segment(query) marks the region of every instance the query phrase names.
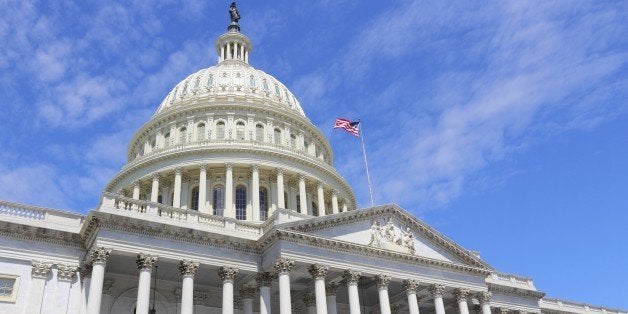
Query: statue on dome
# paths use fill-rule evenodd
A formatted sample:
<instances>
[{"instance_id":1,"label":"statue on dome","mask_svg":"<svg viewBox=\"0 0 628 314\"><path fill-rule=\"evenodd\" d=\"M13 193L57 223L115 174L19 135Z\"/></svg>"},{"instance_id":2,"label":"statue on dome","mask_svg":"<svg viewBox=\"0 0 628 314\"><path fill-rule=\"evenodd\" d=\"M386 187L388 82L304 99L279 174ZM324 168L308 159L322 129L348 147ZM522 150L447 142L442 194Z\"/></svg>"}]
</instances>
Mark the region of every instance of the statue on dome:
<instances>
[{"instance_id":1,"label":"statue on dome","mask_svg":"<svg viewBox=\"0 0 628 314\"><path fill-rule=\"evenodd\" d=\"M237 8L235 0L230 6L229 11L231 19L231 24L235 24L237 25L241 17Z\"/></svg>"}]
</instances>

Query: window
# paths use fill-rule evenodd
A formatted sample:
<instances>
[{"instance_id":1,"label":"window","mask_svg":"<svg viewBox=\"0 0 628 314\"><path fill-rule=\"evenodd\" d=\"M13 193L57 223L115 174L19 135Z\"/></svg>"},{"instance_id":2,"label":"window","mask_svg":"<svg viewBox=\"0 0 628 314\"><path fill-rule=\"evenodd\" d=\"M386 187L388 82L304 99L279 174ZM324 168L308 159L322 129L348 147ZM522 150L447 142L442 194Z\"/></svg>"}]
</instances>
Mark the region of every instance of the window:
<instances>
[{"instance_id":1,"label":"window","mask_svg":"<svg viewBox=\"0 0 628 314\"><path fill-rule=\"evenodd\" d=\"M268 193L266 188L262 187L261 187L259 191L259 195L260 215L260 219L261 221L265 221L267 219L268 215Z\"/></svg>"},{"instance_id":2,"label":"window","mask_svg":"<svg viewBox=\"0 0 628 314\"><path fill-rule=\"evenodd\" d=\"M197 127L197 140L200 141L201 141L205 140L205 124L203 123L199 123Z\"/></svg>"},{"instance_id":3,"label":"window","mask_svg":"<svg viewBox=\"0 0 628 314\"><path fill-rule=\"evenodd\" d=\"M278 95L280 95L280 91L278 87L279 86L275 84L274 89L275 87L275 93Z\"/></svg>"},{"instance_id":4,"label":"window","mask_svg":"<svg viewBox=\"0 0 628 314\"><path fill-rule=\"evenodd\" d=\"M206 87L209 88L212 86L213 82L213 74L210 74L208 77L206 84Z\"/></svg>"},{"instance_id":5,"label":"window","mask_svg":"<svg viewBox=\"0 0 628 314\"><path fill-rule=\"evenodd\" d=\"M225 137L225 123L221 121L217 123L216 128L216 135L217 139L224 139Z\"/></svg>"},{"instance_id":6,"label":"window","mask_svg":"<svg viewBox=\"0 0 628 314\"><path fill-rule=\"evenodd\" d=\"M186 142L187 136L187 129L186 127L182 127L179 131L179 144L182 144Z\"/></svg>"},{"instance_id":7,"label":"window","mask_svg":"<svg viewBox=\"0 0 628 314\"><path fill-rule=\"evenodd\" d=\"M219 216L223 216L224 212L224 208L225 204L224 199L224 190L222 186L218 186L214 188L213 193L213 201L214 215Z\"/></svg>"},{"instance_id":8,"label":"window","mask_svg":"<svg viewBox=\"0 0 628 314\"><path fill-rule=\"evenodd\" d=\"M161 194L159 196L158 194L157 202L161 204L163 204L163 198Z\"/></svg>"},{"instance_id":9,"label":"window","mask_svg":"<svg viewBox=\"0 0 628 314\"><path fill-rule=\"evenodd\" d=\"M281 207L288 209L290 206L287 205L290 203L288 197L288 193L286 192L284 192L284 204L280 204Z\"/></svg>"},{"instance_id":10,"label":"window","mask_svg":"<svg viewBox=\"0 0 628 314\"><path fill-rule=\"evenodd\" d=\"M263 82L263 88L265 91L269 91L269 89L267 81L264 79Z\"/></svg>"},{"instance_id":11,"label":"window","mask_svg":"<svg viewBox=\"0 0 628 314\"><path fill-rule=\"evenodd\" d=\"M316 204L317 203L312 202L311 204L312 208L312 215L315 216L319 216L318 212L318 208Z\"/></svg>"},{"instance_id":12,"label":"window","mask_svg":"<svg viewBox=\"0 0 628 314\"><path fill-rule=\"evenodd\" d=\"M281 145L281 130L277 128L274 131L274 143L277 145Z\"/></svg>"},{"instance_id":13,"label":"window","mask_svg":"<svg viewBox=\"0 0 628 314\"><path fill-rule=\"evenodd\" d=\"M200 77L197 77L195 81L193 89L194 91L198 90L200 83Z\"/></svg>"},{"instance_id":14,"label":"window","mask_svg":"<svg viewBox=\"0 0 628 314\"><path fill-rule=\"evenodd\" d=\"M182 96L187 95L188 86L188 82L187 81L184 85L182 93Z\"/></svg>"},{"instance_id":15,"label":"window","mask_svg":"<svg viewBox=\"0 0 628 314\"><path fill-rule=\"evenodd\" d=\"M297 212L301 213L301 208L300 195L297 195L296 198L296 208Z\"/></svg>"},{"instance_id":16,"label":"window","mask_svg":"<svg viewBox=\"0 0 628 314\"><path fill-rule=\"evenodd\" d=\"M235 197L236 213L236 219L241 220L246 220L246 188L243 186L238 186L236 189Z\"/></svg>"},{"instance_id":17,"label":"window","mask_svg":"<svg viewBox=\"0 0 628 314\"><path fill-rule=\"evenodd\" d=\"M304 150L307 152L309 148L310 144L308 140L306 138L304 141Z\"/></svg>"},{"instance_id":18,"label":"window","mask_svg":"<svg viewBox=\"0 0 628 314\"><path fill-rule=\"evenodd\" d=\"M236 139L240 140L244 140L245 138L245 126L243 122L238 122L236 125Z\"/></svg>"},{"instance_id":19,"label":"window","mask_svg":"<svg viewBox=\"0 0 628 314\"><path fill-rule=\"evenodd\" d=\"M199 187L196 187L192 189L191 198L191 209L196 210L200 209L199 208L199 202L198 204L199 198Z\"/></svg>"},{"instance_id":20,"label":"window","mask_svg":"<svg viewBox=\"0 0 628 314\"><path fill-rule=\"evenodd\" d=\"M297 135L291 134L290 139L290 144L292 148L296 148L296 136Z\"/></svg>"},{"instance_id":21,"label":"window","mask_svg":"<svg viewBox=\"0 0 628 314\"><path fill-rule=\"evenodd\" d=\"M150 143L151 151L155 149L156 147L156 139L153 138Z\"/></svg>"},{"instance_id":22,"label":"window","mask_svg":"<svg viewBox=\"0 0 628 314\"><path fill-rule=\"evenodd\" d=\"M170 146L170 133L166 133L164 136L164 147L166 147Z\"/></svg>"},{"instance_id":23,"label":"window","mask_svg":"<svg viewBox=\"0 0 628 314\"><path fill-rule=\"evenodd\" d=\"M256 141L263 142L264 138L264 126L261 124L257 124L256 127L256 138L255 136Z\"/></svg>"},{"instance_id":24,"label":"window","mask_svg":"<svg viewBox=\"0 0 628 314\"><path fill-rule=\"evenodd\" d=\"M0 301L9 302L15 302L17 297L17 292L19 284L19 277L12 275L0 275Z\"/></svg>"},{"instance_id":25,"label":"window","mask_svg":"<svg viewBox=\"0 0 628 314\"><path fill-rule=\"evenodd\" d=\"M249 81L250 88L251 87L253 88L256 87L256 82L254 76L251 75Z\"/></svg>"}]
</instances>

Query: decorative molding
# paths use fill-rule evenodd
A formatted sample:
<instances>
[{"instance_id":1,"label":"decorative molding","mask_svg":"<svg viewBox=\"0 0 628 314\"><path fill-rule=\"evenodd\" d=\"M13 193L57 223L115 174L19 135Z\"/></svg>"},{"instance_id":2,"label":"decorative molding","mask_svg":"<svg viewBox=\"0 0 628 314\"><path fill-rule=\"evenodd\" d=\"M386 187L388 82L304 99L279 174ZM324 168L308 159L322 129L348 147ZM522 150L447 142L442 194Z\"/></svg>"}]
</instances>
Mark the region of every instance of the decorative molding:
<instances>
[{"instance_id":1,"label":"decorative molding","mask_svg":"<svg viewBox=\"0 0 628 314\"><path fill-rule=\"evenodd\" d=\"M534 290L523 289L509 286L505 286L491 283L487 283L489 293L490 292L499 292L513 295L517 295L526 297L537 298L539 299L544 297L545 293Z\"/></svg>"},{"instance_id":2,"label":"decorative molding","mask_svg":"<svg viewBox=\"0 0 628 314\"><path fill-rule=\"evenodd\" d=\"M234 281L237 274L239 270L235 267L227 266L223 266L225 267L221 267L218 271L219 276L222 282L229 281Z\"/></svg>"},{"instance_id":3,"label":"decorative molding","mask_svg":"<svg viewBox=\"0 0 628 314\"><path fill-rule=\"evenodd\" d=\"M345 281L347 285L357 285L359 280L361 276L361 273L357 271L349 269L348 269L343 272L342 277Z\"/></svg>"},{"instance_id":4,"label":"decorative molding","mask_svg":"<svg viewBox=\"0 0 628 314\"><path fill-rule=\"evenodd\" d=\"M257 283L258 287L270 287L272 282L275 278L275 275L269 272L261 272L257 274L255 279Z\"/></svg>"},{"instance_id":5,"label":"decorative molding","mask_svg":"<svg viewBox=\"0 0 628 314\"><path fill-rule=\"evenodd\" d=\"M402 284L403 289L405 290L407 294L416 294L419 286L419 282L416 280L404 280Z\"/></svg>"},{"instance_id":6,"label":"decorative molding","mask_svg":"<svg viewBox=\"0 0 628 314\"><path fill-rule=\"evenodd\" d=\"M0 221L0 238L9 238L19 240L24 240L34 242L40 242L52 244L65 247L84 249L83 239L79 234L75 233L24 225L13 223Z\"/></svg>"},{"instance_id":7,"label":"decorative molding","mask_svg":"<svg viewBox=\"0 0 628 314\"><path fill-rule=\"evenodd\" d=\"M292 269L294 265L294 261L281 257L276 261L274 266L276 271L278 274L289 273Z\"/></svg>"},{"instance_id":8,"label":"decorative molding","mask_svg":"<svg viewBox=\"0 0 628 314\"><path fill-rule=\"evenodd\" d=\"M31 275L34 278L47 279L47 278L51 271L53 264L54 263L47 262L35 261L31 261L32 268Z\"/></svg>"},{"instance_id":9,"label":"decorative molding","mask_svg":"<svg viewBox=\"0 0 628 314\"><path fill-rule=\"evenodd\" d=\"M182 276L194 276L198 270L200 263L189 260L181 260L178 268Z\"/></svg>"},{"instance_id":10,"label":"decorative molding","mask_svg":"<svg viewBox=\"0 0 628 314\"><path fill-rule=\"evenodd\" d=\"M139 270L152 270L153 267L157 260L157 256L141 253L137 255L136 263Z\"/></svg>"},{"instance_id":11,"label":"decorative molding","mask_svg":"<svg viewBox=\"0 0 628 314\"><path fill-rule=\"evenodd\" d=\"M311 276L315 279L324 279L326 276L328 272L329 267L318 264L312 264L308 269L309 272Z\"/></svg>"}]
</instances>

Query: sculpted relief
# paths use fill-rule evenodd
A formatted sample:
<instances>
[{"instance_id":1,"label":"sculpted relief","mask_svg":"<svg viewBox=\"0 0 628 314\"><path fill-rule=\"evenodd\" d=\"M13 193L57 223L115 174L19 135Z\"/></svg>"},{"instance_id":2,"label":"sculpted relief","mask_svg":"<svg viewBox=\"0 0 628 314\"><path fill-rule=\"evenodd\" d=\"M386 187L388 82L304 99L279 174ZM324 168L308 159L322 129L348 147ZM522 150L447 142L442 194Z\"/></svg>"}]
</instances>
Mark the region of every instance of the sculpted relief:
<instances>
[{"instance_id":1,"label":"sculpted relief","mask_svg":"<svg viewBox=\"0 0 628 314\"><path fill-rule=\"evenodd\" d=\"M402 229L397 232L391 218L390 217L384 226L378 220L374 220L371 229L371 237L368 245L374 247L409 253L413 255L416 253L414 245L414 236L410 229L411 228Z\"/></svg>"}]
</instances>

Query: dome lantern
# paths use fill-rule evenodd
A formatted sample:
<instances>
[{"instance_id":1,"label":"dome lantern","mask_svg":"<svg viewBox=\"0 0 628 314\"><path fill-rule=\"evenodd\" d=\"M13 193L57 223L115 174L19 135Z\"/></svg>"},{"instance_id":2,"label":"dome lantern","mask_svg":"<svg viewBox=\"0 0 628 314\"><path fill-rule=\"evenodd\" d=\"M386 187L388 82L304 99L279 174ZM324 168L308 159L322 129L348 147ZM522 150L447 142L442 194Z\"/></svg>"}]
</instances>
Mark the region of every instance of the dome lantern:
<instances>
[{"instance_id":1,"label":"dome lantern","mask_svg":"<svg viewBox=\"0 0 628 314\"><path fill-rule=\"evenodd\" d=\"M240 28L239 23L240 15L235 3L234 1L231 5L229 10L231 21L228 27L228 31L219 37L216 41L216 51L218 55L218 62L220 63L224 61L239 61L248 64L249 53L252 51L252 44L248 37L240 33Z\"/></svg>"}]
</instances>

